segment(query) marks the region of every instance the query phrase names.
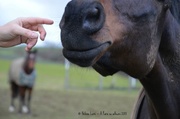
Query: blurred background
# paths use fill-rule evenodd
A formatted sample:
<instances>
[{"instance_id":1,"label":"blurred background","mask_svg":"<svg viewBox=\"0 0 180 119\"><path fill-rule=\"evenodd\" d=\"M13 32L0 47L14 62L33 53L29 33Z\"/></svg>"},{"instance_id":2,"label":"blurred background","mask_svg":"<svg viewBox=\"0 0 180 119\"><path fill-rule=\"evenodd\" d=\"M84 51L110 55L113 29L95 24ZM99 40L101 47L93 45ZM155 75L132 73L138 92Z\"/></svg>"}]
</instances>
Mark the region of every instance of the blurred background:
<instances>
[{"instance_id":1,"label":"blurred background","mask_svg":"<svg viewBox=\"0 0 180 119\"><path fill-rule=\"evenodd\" d=\"M0 48L0 119L69 119L129 119L133 110L134 104L138 96L138 92L141 88L141 84L136 80L121 72L115 75L106 77L102 77L91 68L81 68L68 62L69 61L65 60L62 54L62 46L60 40L60 36L59 23L64 10L65 6L70 0L27 0L0 0L0 26L18 17L29 17L33 16L42 17L53 19L55 23L51 26L44 26L47 31L47 36L45 42L39 41L35 48L39 51L38 52L36 67L37 73L37 77L31 104L32 108L32 113L29 115L24 115L17 113L10 113L8 109L10 102L10 90L8 80L8 73L9 67L12 61L13 60L20 57L24 57L26 53L24 49L24 45L19 46L11 48ZM77 113L86 112L97 112L103 111L108 113L117 112L126 112L126 115L122 115L106 116L108 115L94 116L80 115ZM18 108L18 99L15 104Z\"/></svg>"}]
</instances>

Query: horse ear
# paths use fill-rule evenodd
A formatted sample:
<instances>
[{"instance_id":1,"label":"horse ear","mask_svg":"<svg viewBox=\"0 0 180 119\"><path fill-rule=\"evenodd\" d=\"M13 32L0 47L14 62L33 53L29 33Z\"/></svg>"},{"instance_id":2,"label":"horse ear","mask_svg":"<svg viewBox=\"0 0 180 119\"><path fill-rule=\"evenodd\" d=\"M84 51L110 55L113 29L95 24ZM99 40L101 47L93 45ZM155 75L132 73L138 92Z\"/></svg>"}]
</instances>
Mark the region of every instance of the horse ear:
<instances>
[{"instance_id":1,"label":"horse ear","mask_svg":"<svg viewBox=\"0 0 180 119\"><path fill-rule=\"evenodd\" d=\"M36 49L34 49L33 52L35 54L37 54L38 50Z\"/></svg>"},{"instance_id":2,"label":"horse ear","mask_svg":"<svg viewBox=\"0 0 180 119\"><path fill-rule=\"evenodd\" d=\"M30 54L32 52L30 51L25 51L28 53L26 54Z\"/></svg>"},{"instance_id":3,"label":"horse ear","mask_svg":"<svg viewBox=\"0 0 180 119\"><path fill-rule=\"evenodd\" d=\"M166 11L171 8L172 4L172 0L156 0L163 3L163 9Z\"/></svg>"},{"instance_id":4,"label":"horse ear","mask_svg":"<svg viewBox=\"0 0 180 119\"><path fill-rule=\"evenodd\" d=\"M28 54L35 53L33 54L37 54L38 50L36 49L34 49L30 51L27 51Z\"/></svg>"},{"instance_id":5,"label":"horse ear","mask_svg":"<svg viewBox=\"0 0 180 119\"><path fill-rule=\"evenodd\" d=\"M158 0L156 1L163 2L167 3L168 1L168 3L172 1L170 0Z\"/></svg>"},{"instance_id":6,"label":"horse ear","mask_svg":"<svg viewBox=\"0 0 180 119\"><path fill-rule=\"evenodd\" d=\"M163 2L164 6L165 11L166 10L170 8L172 3L172 0L158 0L159 2Z\"/></svg>"}]
</instances>

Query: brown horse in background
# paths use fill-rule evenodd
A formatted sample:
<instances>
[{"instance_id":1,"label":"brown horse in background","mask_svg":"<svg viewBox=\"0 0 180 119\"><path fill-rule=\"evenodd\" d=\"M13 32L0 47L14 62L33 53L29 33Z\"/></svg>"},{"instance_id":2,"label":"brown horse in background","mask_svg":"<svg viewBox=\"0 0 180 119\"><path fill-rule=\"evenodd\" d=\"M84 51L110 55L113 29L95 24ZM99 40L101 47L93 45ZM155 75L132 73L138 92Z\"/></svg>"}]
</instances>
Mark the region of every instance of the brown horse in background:
<instances>
[{"instance_id":1,"label":"brown horse in background","mask_svg":"<svg viewBox=\"0 0 180 119\"><path fill-rule=\"evenodd\" d=\"M133 119L180 119L180 0L73 0L67 4L63 17L60 24L61 32L61 38L64 49L63 50L64 56L70 61L80 66L85 67L92 66L96 71L105 76L112 75L118 71L122 71L136 78L140 81L144 88L141 93L137 105Z\"/></svg>"},{"instance_id":2,"label":"brown horse in background","mask_svg":"<svg viewBox=\"0 0 180 119\"><path fill-rule=\"evenodd\" d=\"M11 103L9 109L10 112L14 112L15 111L15 107L14 102L15 98L19 97L20 104L19 108L19 112L22 113L30 113L30 104L32 93L33 88L35 81L36 76L35 63L36 55L37 51L35 50L33 51L27 52L27 56L24 58L20 58L13 61L10 67L9 74L9 79L11 90Z\"/></svg>"}]
</instances>

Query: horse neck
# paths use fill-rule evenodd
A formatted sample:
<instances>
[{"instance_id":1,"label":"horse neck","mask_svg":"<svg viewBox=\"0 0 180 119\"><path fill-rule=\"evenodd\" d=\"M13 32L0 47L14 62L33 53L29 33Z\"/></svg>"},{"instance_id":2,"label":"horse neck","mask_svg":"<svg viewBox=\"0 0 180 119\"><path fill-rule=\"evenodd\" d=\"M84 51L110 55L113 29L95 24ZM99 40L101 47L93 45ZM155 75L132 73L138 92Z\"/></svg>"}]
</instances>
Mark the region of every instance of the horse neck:
<instances>
[{"instance_id":1,"label":"horse neck","mask_svg":"<svg viewBox=\"0 0 180 119\"><path fill-rule=\"evenodd\" d=\"M163 62L163 63L166 67L166 68L171 75L173 75L174 78L179 79L180 79L180 72L179 74L180 68L180 25L177 21L172 15L170 12L168 12L165 23L164 31L162 35L161 43L160 44L159 53Z\"/></svg>"},{"instance_id":2,"label":"horse neck","mask_svg":"<svg viewBox=\"0 0 180 119\"><path fill-rule=\"evenodd\" d=\"M177 110L180 110L180 107L178 107L180 98L179 94L180 84L180 72L179 74L180 68L180 26L176 20L169 11L168 11L163 32L159 49L159 52L157 57L156 62L152 70L145 78L140 80L146 91L146 94L149 100L148 104L153 105L153 109L155 113L156 113L158 118L172 118L176 119L179 116Z\"/></svg>"}]
</instances>

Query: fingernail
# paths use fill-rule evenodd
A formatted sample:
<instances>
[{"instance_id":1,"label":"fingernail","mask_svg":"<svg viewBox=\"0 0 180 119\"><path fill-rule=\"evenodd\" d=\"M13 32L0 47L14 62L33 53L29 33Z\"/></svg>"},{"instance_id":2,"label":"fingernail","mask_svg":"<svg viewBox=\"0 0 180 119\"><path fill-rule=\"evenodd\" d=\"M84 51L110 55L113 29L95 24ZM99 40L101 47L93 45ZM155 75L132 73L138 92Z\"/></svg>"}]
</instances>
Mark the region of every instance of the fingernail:
<instances>
[{"instance_id":1,"label":"fingernail","mask_svg":"<svg viewBox=\"0 0 180 119\"><path fill-rule=\"evenodd\" d=\"M34 32L34 33L31 34L31 38L37 38L38 36L38 34Z\"/></svg>"}]
</instances>

